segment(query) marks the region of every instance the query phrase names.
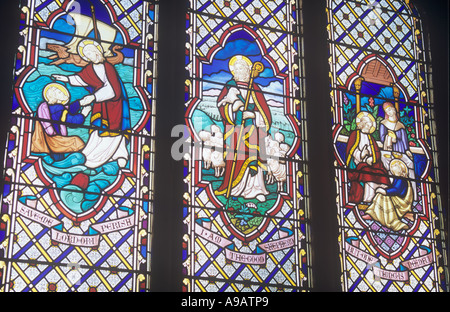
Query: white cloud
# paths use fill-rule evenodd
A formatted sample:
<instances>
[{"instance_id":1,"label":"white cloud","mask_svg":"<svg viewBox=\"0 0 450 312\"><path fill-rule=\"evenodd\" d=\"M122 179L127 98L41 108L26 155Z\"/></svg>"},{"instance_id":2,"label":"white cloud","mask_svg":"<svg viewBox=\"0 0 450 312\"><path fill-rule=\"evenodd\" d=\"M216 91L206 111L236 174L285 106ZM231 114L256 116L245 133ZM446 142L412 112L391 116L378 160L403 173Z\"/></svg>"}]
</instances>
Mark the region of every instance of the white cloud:
<instances>
[{"instance_id":1,"label":"white cloud","mask_svg":"<svg viewBox=\"0 0 450 312\"><path fill-rule=\"evenodd\" d=\"M203 91L203 95L206 96L211 96L216 97L220 94L221 90L217 89L212 89L214 88Z\"/></svg>"}]
</instances>

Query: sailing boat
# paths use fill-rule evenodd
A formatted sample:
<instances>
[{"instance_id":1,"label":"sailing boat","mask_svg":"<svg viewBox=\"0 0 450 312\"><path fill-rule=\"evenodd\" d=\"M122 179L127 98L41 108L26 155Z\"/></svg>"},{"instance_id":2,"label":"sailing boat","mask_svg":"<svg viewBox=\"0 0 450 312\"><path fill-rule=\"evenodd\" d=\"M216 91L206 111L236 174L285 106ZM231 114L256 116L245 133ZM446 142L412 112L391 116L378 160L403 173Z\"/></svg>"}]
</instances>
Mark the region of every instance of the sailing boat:
<instances>
[{"instance_id":1,"label":"sailing boat","mask_svg":"<svg viewBox=\"0 0 450 312\"><path fill-rule=\"evenodd\" d=\"M57 53L49 57L50 59L54 60L50 65L73 64L83 67L89 64L78 55L77 49L79 42L87 38L90 33L94 31L96 39L102 46L106 60L110 63L114 65L122 62L124 57L120 50L124 47L115 45L111 48L112 45L118 31L112 26L97 20L96 21L94 11L92 16L89 16L71 12L67 14L72 18L75 28L75 33L73 39L68 43L64 45L54 44L47 43L47 49Z\"/></svg>"}]
</instances>

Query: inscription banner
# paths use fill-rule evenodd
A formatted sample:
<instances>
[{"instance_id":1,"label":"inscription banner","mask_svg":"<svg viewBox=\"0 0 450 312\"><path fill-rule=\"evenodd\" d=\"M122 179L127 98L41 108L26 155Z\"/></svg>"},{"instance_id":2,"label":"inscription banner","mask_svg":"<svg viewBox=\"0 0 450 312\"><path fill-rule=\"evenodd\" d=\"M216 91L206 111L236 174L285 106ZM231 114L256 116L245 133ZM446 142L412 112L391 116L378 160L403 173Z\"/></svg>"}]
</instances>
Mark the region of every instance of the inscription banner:
<instances>
[{"instance_id":1,"label":"inscription banner","mask_svg":"<svg viewBox=\"0 0 450 312\"><path fill-rule=\"evenodd\" d=\"M279 232L280 239L274 240L269 242L258 244L256 254L251 254L239 252L232 250L234 243L226 238L211 231L208 227L210 227L210 222L206 222L203 220L202 224L206 224L202 227L199 223L195 224L195 233L204 239L220 247L225 249L225 256L228 261L251 264L265 265L267 253L275 252L284 249L293 247L295 244L295 239L291 231L287 229L280 229ZM303 235L299 238L302 239Z\"/></svg>"},{"instance_id":2,"label":"inscription banner","mask_svg":"<svg viewBox=\"0 0 450 312\"><path fill-rule=\"evenodd\" d=\"M51 239L56 242L74 246L89 247L97 247L99 243L100 234L88 235L84 235L64 232L54 227L62 226L62 222L39 211L35 207L38 201L27 199L25 204L20 201L19 200L17 212L22 216L41 225L51 229ZM110 221L97 223L90 226L92 229L101 234L105 234L131 228L135 225L135 217L134 214L126 217L119 217L118 219ZM27 204L31 205L33 206L28 206Z\"/></svg>"},{"instance_id":3,"label":"inscription banner","mask_svg":"<svg viewBox=\"0 0 450 312\"><path fill-rule=\"evenodd\" d=\"M345 241L345 249L347 253L356 258L367 263L368 265L367 267L372 269L376 279L382 279L394 281L398 281L405 282L409 281L409 275L412 270L423 267L433 264L433 257L430 249L422 245L419 250L420 256L415 258L411 258L411 259L400 262L401 266L399 271L388 270L380 268L380 260L377 258L358 248L359 241L353 239L351 243Z\"/></svg>"}]
</instances>

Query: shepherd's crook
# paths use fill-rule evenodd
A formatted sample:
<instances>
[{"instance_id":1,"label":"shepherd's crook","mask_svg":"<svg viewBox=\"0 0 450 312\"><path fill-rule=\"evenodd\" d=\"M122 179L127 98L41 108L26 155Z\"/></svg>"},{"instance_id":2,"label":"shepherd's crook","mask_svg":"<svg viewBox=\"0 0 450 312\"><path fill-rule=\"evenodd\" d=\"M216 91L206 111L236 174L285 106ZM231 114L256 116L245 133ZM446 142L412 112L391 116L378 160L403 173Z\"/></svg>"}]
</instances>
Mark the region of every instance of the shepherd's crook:
<instances>
[{"instance_id":1,"label":"shepherd's crook","mask_svg":"<svg viewBox=\"0 0 450 312\"><path fill-rule=\"evenodd\" d=\"M247 94L243 112L245 112L248 108L249 101L251 92L252 92L251 88L253 83L254 78L256 78L264 69L264 65L260 62L255 62L252 67L250 81L249 81ZM242 118L240 130L236 147L234 153L234 158L233 160L231 173L227 189L226 197L229 199L231 191L231 187L233 179L236 164L237 156L237 150L240 144L241 139L243 130L244 120L243 118Z\"/></svg>"}]
</instances>

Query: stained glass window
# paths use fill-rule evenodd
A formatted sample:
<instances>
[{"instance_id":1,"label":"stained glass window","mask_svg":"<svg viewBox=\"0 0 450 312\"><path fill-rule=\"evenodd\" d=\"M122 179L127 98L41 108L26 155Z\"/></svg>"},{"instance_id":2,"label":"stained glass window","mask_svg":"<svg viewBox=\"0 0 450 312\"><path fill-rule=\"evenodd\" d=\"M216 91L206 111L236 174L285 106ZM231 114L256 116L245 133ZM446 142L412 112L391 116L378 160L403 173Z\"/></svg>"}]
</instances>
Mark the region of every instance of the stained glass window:
<instances>
[{"instance_id":1,"label":"stained glass window","mask_svg":"<svg viewBox=\"0 0 450 312\"><path fill-rule=\"evenodd\" d=\"M430 62L426 44L423 39L421 18L411 1L382 0L376 1L351 1L329 0L327 9L331 78L333 122L332 126L335 158L335 169L338 194L337 206L340 231L339 239L342 268L342 286L344 291L422 291L439 292L447 289L448 282L445 278L446 252L442 209L440 199L436 143L436 133Z\"/></svg>"},{"instance_id":2,"label":"stained glass window","mask_svg":"<svg viewBox=\"0 0 450 312\"><path fill-rule=\"evenodd\" d=\"M241 1L237 0L205 1L190 1L186 24L187 41L185 51L187 78L185 86L187 141L189 148L184 156L185 170L184 216L185 230L183 246L184 291L220 292L225 291L299 291L311 287L309 242L306 139L305 130L302 41L300 30L301 24L301 13L298 1L277 0L273 1Z\"/></svg>"},{"instance_id":3,"label":"stained glass window","mask_svg":"<svg viewBox=\"0 0 450 312\"><path fill-rule=\"evenodd\" d=\"M154 93L157 21L157 1L39 0L24 0L20 2L21 13L19 41L14 72L14 89L10 130L8 134L4 168L5 178L1 204L1 287L4 292L133 291L145 291L149 286L154 157Z\"/></svg>"},{"instance_id":4,"label":"stained glass window","mask_svg":"<svg viewBox=\"0 0 450 312\"><path fill-rule=\"evenodd\" d=\"M0 52L15 54L13 74L2 86L3 103L0 142L5 142L0 199L0 292L116 292L159 291L223 292L374 291L448 291L448 249L445 226L447 182L443 180L442 152L449 142L435 126L442 123L442 80L441 69L434 66L432 74L429 48L421 17L410 0L315 0L215 0L16 0L20 16L19 31L2 16L6 43L12 31L20 41L1 47ZM1 14L13 15L2 5ZM5 69L12 65L1 57ZM432 28L443 23L432 21ZM435 66L436 45L432 52Z\"/></svg>"}]
</instances>

